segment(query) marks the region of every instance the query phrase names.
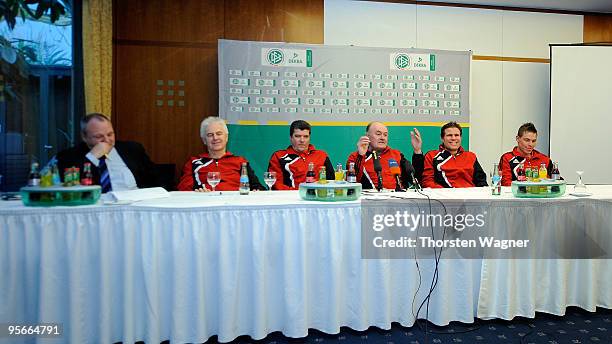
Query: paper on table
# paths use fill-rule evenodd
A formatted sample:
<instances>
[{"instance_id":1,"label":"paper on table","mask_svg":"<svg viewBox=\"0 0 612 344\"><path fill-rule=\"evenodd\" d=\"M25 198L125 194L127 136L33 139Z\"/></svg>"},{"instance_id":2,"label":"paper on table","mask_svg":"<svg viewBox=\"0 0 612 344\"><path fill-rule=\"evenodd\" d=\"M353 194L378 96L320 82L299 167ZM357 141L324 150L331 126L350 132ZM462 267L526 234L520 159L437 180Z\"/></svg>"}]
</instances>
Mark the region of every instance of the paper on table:
<instances>
[{"instance_id":1,"label":"paper on table","mask_svg":"<svg viewBox=\"0 0 612 344\"><path fill-rule=\"evenodd\" d=\"M117 191L113 191L109 193L114 201L119 202L124 202L126 201L133 202L152 199L163 198L169 197L170 193L161 187L156 187L152 188L147 188L132 190Z\"/></svg>"}]
</instances>

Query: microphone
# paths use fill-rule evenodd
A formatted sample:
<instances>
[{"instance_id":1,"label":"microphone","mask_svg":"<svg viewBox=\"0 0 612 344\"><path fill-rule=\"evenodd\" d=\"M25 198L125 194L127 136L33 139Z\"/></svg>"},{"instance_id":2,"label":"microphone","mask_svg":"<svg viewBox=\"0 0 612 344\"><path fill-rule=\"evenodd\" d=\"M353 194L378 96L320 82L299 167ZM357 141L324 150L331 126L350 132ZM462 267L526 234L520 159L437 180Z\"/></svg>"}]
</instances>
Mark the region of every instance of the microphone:
<instances>
[{"instance_id":1,"label":"microphone","mask_svg":"<svg viewBox=\"0 0 612 344\"><path fill-rule=\"evenodd\" d=\"M379 192L382 190L382 166L381 166L378 154L374 149L372 152L373 158L373 162L374 170L377 174L378 184L376 188Z\"/></svg>"},{"instance_id":2,"label":"microphone","mask_svg":"<svg viewBox=\"0 0 612 344\"><path fill-rule=\"evenodd\" d=\"M415 170L412 164L407 160L405 160L404 167L404 168L406 172L410 177L413 185L415 186L416 190L421 190L422 192L422 188L419 183L417 178L416 178L414 174Z\"/></svg>"},{"instance_id":3,"label":"microphone","mask_svg":"<svg viewBox=\"0 0 612 344\"><path fill-rule=\"evenodd\" d=\"M395 191L403 191L399 176L401 175L401 170L396 160L392 158L388 160L388 163L390 171L394 176L396 181L396 186Z\"/></svg>"}]
</instances>

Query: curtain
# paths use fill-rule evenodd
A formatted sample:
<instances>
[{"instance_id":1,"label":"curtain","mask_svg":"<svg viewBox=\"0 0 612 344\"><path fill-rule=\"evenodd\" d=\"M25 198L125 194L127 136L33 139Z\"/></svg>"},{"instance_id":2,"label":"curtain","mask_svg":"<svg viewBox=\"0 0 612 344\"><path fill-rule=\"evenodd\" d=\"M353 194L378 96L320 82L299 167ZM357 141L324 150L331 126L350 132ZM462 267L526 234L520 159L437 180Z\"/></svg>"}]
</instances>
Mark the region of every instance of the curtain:
<instances>
[{"instance_id":1,"label":"curtain","mask_svg":"<svg viewBox=\"0 0 612 344\"><path fill-rule=\"evenodd\" d=\"M111 116L112 80L112 1L104 0L83 0L83 57L86 113L98 112Z\"/></svg>"}]
</instances>

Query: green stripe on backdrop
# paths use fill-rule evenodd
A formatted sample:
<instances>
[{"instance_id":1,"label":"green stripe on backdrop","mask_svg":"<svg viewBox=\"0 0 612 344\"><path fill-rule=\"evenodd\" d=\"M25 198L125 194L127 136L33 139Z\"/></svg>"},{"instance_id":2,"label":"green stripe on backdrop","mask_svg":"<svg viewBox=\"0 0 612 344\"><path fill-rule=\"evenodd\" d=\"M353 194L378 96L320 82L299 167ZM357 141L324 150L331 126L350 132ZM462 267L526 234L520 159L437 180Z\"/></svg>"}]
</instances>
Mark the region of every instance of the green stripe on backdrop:
<instances>
[{"instance_id":1,"label":"green stripe on backdrop","mask_svg":"<svg viewBox=\"0 0 612 344\"><path fill-rule=\"evenodd\" d=\"M230 124L228 127L230 131L228 149L233 153L247 158L260 179L267 168L269 159L274 151L286 148L289 144L289 125L234 125ZM365 126L313 126L311 136L311 143L317 148L327 152L334 166L339 162L344 165L349 154L356 150L356 143L359 137L365 134ZM392 148L399 149L410 160L413 152L410 142L410 131L414 127L396 126L389 126L389 144ZM424 152L437 148L440 143L440 127L417 126L424 140L423 148ZM468 145L469 139L469 128L464 128L462 141L464 149L469 149Z\"/></svg>"}]
</instances>

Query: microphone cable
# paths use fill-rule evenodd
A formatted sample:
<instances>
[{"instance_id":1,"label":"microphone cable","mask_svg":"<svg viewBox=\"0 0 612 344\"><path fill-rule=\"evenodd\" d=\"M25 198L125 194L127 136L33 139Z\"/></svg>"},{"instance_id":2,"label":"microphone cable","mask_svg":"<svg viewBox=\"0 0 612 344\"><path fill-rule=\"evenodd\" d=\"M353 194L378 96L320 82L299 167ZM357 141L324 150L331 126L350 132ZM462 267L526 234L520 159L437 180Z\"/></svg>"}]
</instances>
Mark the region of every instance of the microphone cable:
<instances>
[{"instance_id":1,"label":"microphone cable","mask_svg":"<svg viewBox=\"0 0 612 344\"><path fill-rule=\"evenodd\" d=\"M475 327L466 329L465 331L455 331L451 333L438 331L432 331L428 330L429 314L429 306L432 294L438 284L439 278L439 264L442 253L442 249L441 247L439 253L434 245L434 258L435 266L431 284L427 295L421 303L416 314L415 321L421 330L424 331L425 337L425 343L427 343L427 336L430 334L451 334L466 333L478 330L481 326L479 325ZM448 215L448 210L442 201L435 199L433 199L428 195L417 189L418 193L424 196L428 199L429 214L432 215L432 200L440 204L444 210L444 216ZM419 323L418 315L424 305L426 309L424 330ZM432 224L430 223L431 232L432 236L432 240L435 240L435 232ZM447 226L443 226L442 240L445 239ZM479 321L476 318L476 323ZM418 271L419 275L420 277L420 271Z\"/></svg>"},{"instance_id":2,"label":"microphone cable","mask_svg":"<svg viewBox=\"0 0 612 344\"><path fill-rule=\"evenodd\" d=\"M438 283L439 277L439 262L441 258L442 253L442 249L441 247L438 253L438 249L434 245L433 249L434 253L434 263L435 263L433 276L427 296L423 300L417 310L417 318L416 322L420 329L423 330L425 335L425 343L428 342L427 338L430 333L428 329L429 317L429 307L432 295ZM429 215L432 216L433 210L432 204L432 198L428 195L419 190L417 190L418 193L426 197L428 201ZM424 330L421 326L418 320L418 316L424 305L425 307L425 323ZM433 223L430 223L429 226L431 230L432 240L435 240L435 233ZM433 199L435 201L436 201L443 207L445 217L447 214L447 210L444 204L440 200ZM442 240L444 240L446 232L446 226L444 226Z\"/></svg>"}]
</instances>

